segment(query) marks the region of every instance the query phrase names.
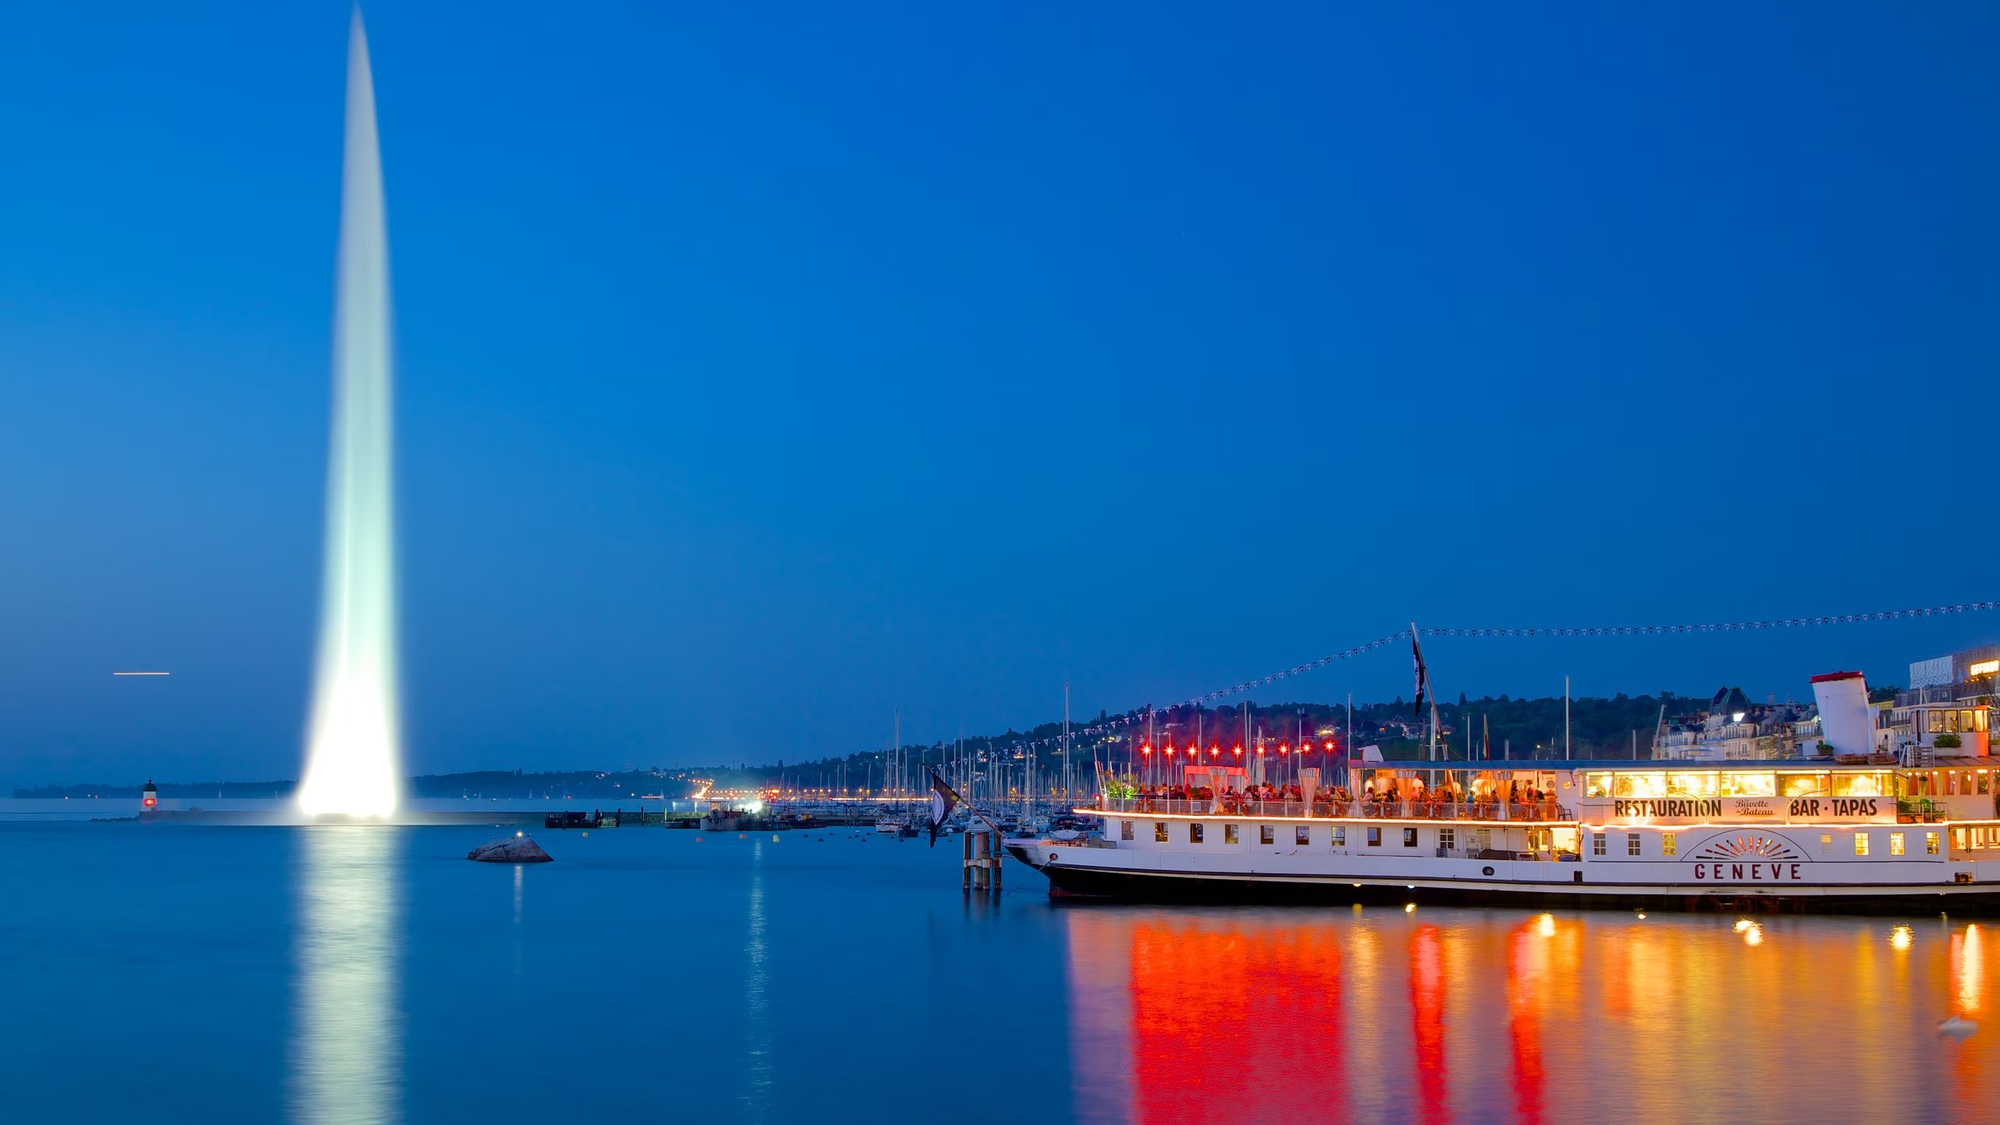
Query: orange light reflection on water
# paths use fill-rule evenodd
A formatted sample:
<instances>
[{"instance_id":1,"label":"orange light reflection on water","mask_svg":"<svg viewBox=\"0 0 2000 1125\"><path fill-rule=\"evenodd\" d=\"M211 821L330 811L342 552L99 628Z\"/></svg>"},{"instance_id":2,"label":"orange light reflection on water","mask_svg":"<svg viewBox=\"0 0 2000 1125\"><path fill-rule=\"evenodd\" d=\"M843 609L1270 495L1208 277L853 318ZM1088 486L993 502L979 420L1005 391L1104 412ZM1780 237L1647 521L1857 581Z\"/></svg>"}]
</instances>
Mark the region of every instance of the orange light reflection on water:
<instances>
[{"instance_id":1,"label":"orange light reflection on water","mask_svg":"<svg viewBox=\"0 0 2000 1125\"><path fill-rule=\"evenodd\" d=\"M1971 1019L1990 1007L1982 927L1951 928L1950 940L1924 940L1922 928L1885 931L1880 921L1774 915L1741 921L1712 915L1544 914L1428 908L1358 911L1075 909L1063 913L1072 953L1070 998L1079 1121L1166 1123L1337 1121L1508 1122L1526 1125L1603 1117L1676 1123L1715 1114L1744 1120L1973 1119L1995 1103L1993 1054L2000 1051L2000 1023L1961 1041L1940 1041L1936 1025L1949 1014Z\"/></svg>"}]
</instances>

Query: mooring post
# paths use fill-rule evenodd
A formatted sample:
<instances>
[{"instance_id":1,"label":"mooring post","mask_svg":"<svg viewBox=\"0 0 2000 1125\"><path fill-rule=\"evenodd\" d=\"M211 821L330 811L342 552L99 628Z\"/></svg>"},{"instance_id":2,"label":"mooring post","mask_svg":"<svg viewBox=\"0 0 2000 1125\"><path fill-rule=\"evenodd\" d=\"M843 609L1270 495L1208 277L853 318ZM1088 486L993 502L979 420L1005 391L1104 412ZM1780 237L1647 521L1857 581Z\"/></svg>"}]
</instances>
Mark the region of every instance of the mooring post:
<instances>
[{"instance_id":1,"label":"mooring post","mask_svg":"<svg viewBox=\"0 0 2000 1125\"><path fill-rule=\"evenodd\" d=\"M972 866L973 852L972 833L969 831L964 834L962 842L962 892L968 896L972 891L973 870Z\"/></svg>"}]
</instances>

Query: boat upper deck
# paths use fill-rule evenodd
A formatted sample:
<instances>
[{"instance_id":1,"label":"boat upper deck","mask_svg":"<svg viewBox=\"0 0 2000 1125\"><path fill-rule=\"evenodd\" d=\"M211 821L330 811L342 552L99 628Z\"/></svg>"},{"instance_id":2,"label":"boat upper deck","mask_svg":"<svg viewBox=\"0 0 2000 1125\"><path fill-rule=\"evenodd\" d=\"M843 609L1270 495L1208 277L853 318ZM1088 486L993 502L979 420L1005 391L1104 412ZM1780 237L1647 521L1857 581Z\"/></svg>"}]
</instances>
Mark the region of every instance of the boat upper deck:
<instances>
[{"instance_id":1,"label":"boat upper deck","mask_svg":"<svg viewBox=\"0 0 2000 1125\"><path fill-rule=\"evenodd\" d=\"M1876 760L1789 759L1723 762L1630 760L1580 761L1354 763L1350 768L1354 787L1317 785L1318 771L1301 771L1302 784L1253 784L1238 770L1189 768L1182 785L1115 785L1088 811L1172 816L1510 822L1597 825L1605 824L1997 821L2000 817L2000 760L1981 756L1910 768Z\"/></svg>"}]
</instances>

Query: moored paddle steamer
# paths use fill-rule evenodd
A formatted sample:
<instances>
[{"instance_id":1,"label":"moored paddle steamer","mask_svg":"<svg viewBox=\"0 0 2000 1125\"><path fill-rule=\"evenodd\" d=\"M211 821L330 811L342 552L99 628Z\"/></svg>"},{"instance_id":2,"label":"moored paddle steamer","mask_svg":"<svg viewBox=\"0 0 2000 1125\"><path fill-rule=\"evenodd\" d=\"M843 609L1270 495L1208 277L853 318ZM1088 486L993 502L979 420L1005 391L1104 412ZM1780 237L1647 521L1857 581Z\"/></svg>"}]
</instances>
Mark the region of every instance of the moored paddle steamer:
<instances>
[{"instance_id":1,"label":"moored paddle steamer","mask_svg":"<svg viewBox=\"0 0 2000 1125\"><path fill-rule=\"evenodd\" d=\"M1048 877L1053 896L1180 900L1441 902L1742 910L1755 908L1898 913L2000 908L2000 771L1985 757L1913 769L1879 758L1856 765L1809 759L1718 763L1640 761L1374 764L1355 773L1364 795L1308 787L1291 800L1265 800L1221 787L1193 786L1195 796L1107 795L1077 813L1099 819L1103 838L1082 842L1009 840L1007 850Z\"/></svg>"}]
</instances>

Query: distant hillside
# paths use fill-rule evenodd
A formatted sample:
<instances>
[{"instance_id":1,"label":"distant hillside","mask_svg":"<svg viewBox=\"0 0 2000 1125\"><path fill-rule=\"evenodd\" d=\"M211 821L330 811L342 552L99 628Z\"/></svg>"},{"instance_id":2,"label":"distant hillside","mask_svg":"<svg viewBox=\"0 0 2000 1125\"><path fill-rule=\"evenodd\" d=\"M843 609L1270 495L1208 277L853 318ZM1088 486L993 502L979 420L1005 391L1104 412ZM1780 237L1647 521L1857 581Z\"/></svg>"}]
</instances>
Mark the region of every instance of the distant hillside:
<instances>
[{"instance_id":1,"label":"distant hillside","mask_svg":"<svg viewBox=\"0 0 2000 1125\"><path fill-rule=\"evenodd\" d=\"M873 789L883 784L885 750L799 761L615 771L484 771L411 777L407 793L418 798L574 800L596 802L689 796L701 779L723 788L787 787ZM1464 759L1470 734L1472 757L1562 758L1563 700L1558 697L1515 699L1505 696L1471 699L1439 701L1443 745L1452 759ZM1712 695L1692 697L1675 694L1575 698L1570 705L1572 757L1613 758L1650 755L1653 733L1663 707L1667 719L1701 713L1712 706L1739 710L1751 704L1740 688L1726 688ZM1409 702L1357 704L1353 711L1354 744L1379 746L1385 757L1408 759L1422 754L1421 727ZM1261 730L1268 742L1296 742L1298 732L1332 731L1337 745L1345 742L1348 717L1346 706L1316 702L1252 706L1250 737ZM1155 713L1152 726L1158 740L1185 747L1199 728L1204 743L1233 747L1243 736L1243 710L1181 707ZM297 784L289 781L159 783L163 799L284 798ZM1012 762L1022 744L1060 734L1060 721L962 740L966 752L986 761ZM1075 738L1075 757L1086 766L1093 758L1121 761L1148 728L1144 716L1114 734ZM138 798L141 781L117 784L99 783L14 789L15 798ZM906 746L906 785L920 783L923 764L945 762L951 743ZM1042 770L1061 769L1060 750L1045 746L1035 755ZM1111 718L1102 713L1073 723L1078 730ZM1882 697L1896 689L1883 687L1870 695Z\"/></svg>"}]
</instances>

